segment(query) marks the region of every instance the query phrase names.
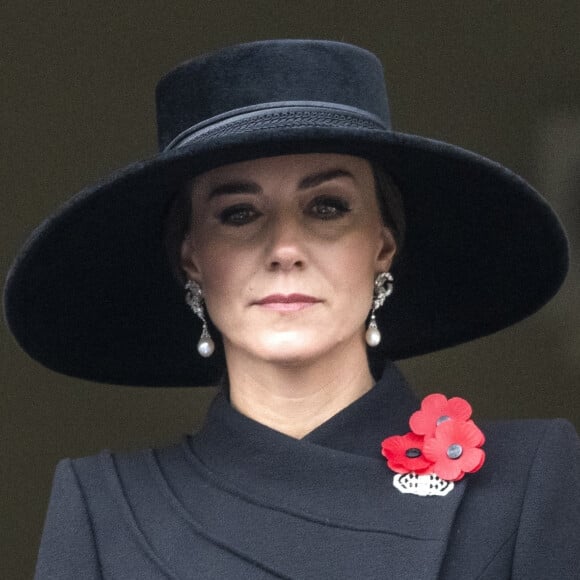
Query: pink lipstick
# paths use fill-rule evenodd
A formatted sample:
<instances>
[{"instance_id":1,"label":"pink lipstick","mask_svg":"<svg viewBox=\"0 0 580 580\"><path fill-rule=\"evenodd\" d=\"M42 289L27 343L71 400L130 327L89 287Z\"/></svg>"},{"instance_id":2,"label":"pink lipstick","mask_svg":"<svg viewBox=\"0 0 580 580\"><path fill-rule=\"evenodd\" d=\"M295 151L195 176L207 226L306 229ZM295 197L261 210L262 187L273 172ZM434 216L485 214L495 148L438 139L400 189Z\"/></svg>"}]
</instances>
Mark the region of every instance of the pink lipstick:
<instances>
[{"instance_id":1,"label":"pink lipstick","mask_svg":"<svg viewBox=\"0 0 580 580\"><path fill-rule=\"evenodd\" d=\"M321 301L314 297L296 293L287 295L279 294L270 295L254 303L256 304L270 310L274 310L284 312L289 312L298 311L309 307Z\"/></svg>"}]
</instances>

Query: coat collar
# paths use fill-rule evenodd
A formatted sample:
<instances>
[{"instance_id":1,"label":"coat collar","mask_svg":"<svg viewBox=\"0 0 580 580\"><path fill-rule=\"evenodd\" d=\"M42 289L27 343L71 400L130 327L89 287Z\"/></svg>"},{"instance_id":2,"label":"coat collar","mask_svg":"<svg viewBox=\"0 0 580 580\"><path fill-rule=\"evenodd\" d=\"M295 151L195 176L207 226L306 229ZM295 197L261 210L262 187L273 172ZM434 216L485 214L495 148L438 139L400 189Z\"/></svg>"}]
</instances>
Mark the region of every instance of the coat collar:
<instances>
[{"instance_id":1,"label":"coat collar","mask_svg":"<svg viewBox=\"0 0 580 580\"><path fill-rule=\"evenodd\" d=\"M301 440L292 439L245 417L233 409L224 395L218 395L199 434L185 438L181 445L145 452L144 463L140 455L104 456L102 460L110 487L143 548L170 578L208 577L297 578L385 578L436 580L447 549L451 528L466 485L462 480L448 496L421 497L399 493L392 485L393 476L380 453L382 438L406 430L408 417L419 403L394 366L389 364L376 387Z\"/></svg>"},{"instance_id":2,"label":"coat collar","mask_svg":"<svg viewBox=\"0 0 580 580\"><path fill-rule=\"evenodd\" d=\"M234 410L223 394L218 395L211 407L204 428L186 444L193 462L207 469L220 485L242 494L254 502L292 513L299 517L310 517L332 526L387 533L431 541L446 540L466 483L460 482L449 496L425 498L402 494L392 487L393 475L381 454L381 442L386 436L407 431L408 417L420 404L394 365L389 362L382 376L373 389L301 440L296 440L249 419Z\"/></svg>"}]
</instances>

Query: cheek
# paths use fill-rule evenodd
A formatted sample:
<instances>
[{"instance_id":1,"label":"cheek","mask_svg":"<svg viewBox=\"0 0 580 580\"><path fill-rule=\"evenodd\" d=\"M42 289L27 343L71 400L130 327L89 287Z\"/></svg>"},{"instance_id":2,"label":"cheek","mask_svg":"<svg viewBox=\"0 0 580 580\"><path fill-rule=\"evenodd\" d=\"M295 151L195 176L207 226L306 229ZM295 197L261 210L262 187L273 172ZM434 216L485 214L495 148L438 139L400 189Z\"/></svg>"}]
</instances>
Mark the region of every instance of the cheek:
<instances>
[{"instance_id":1,"label":"cheek","mask_svg":"<svg viewBox=\"0 0 580 580\"><path fill-rule=\"evenodd\" d=\"M233 305L235 300L240 298L248 285L248 279L254 269L252 257L248 253L232 247L224 248L218 244L213 244L205 247L198 257L198 261L201 273L202 284L208 309L214 312L228 309Z\"/></svg>"},{"instance_id":2,"label":"cheek","mask_svg":"<svg viewBox=\"0 0 580 580\"><path fill-rule=\"evenodd\" d=\"M340 291L340 295L347 301L361 301L370 303L375 272L375 250L368 237L357 237L352 243L346 244L341 248L329 253L327 257L328 271L334 282L335 288Z\"/></svg>"}]
</instances>

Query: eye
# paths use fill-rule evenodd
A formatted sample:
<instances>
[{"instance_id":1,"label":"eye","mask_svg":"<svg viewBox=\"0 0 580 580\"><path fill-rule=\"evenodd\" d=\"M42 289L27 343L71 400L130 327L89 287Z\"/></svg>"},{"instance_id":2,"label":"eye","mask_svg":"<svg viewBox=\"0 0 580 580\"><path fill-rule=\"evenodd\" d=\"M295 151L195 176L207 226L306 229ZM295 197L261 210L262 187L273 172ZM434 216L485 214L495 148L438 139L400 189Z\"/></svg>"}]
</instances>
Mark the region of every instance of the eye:
<instances>
[{"instance_id":1,"label":"eye","mask_svg":"<svg viewBox=\"0 0 580 580\"><path fill-rule=\"evenodd\" d=\"M229 207L220 212L219 216L220 222L226 225L241 226L250 223L259 217L261 214L251 205L244 204L242 205L237 205Z\"/></svg>"},{"instance_id":2,"label":"eye","mask_svg":"<svg viewBox=\"0 0 580 580\"><path fill-rule=\"evenodd\" d=\"M315 198L310 204L309 211L315 218L326 220L338 219L347 213L351 211L348 201L340 197L334 196L322 196Z\"/></svg>"}]
</instances>

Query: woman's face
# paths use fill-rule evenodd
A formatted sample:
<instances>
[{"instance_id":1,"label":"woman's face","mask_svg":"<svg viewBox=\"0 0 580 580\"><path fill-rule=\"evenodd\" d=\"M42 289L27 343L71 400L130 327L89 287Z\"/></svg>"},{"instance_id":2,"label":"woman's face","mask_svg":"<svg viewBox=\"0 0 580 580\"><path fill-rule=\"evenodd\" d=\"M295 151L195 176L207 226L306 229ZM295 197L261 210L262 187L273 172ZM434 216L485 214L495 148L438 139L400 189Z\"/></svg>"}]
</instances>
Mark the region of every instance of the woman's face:
<instances>
[{"instance_id":1,"label":"woman's face","mask_svg":"<svg viewBox=\"0 0 580 580\"><path fill-rule=\"evenodd\" d=\"M200 283L209 315L222 334L227 356L241 356L273 363L299 364L354 346L364 350L364 323L371 306L374 279L377 273L388 270L395 250L394 238L381 221L376 195L373 172L369 161L354 156L334 154L301 154L264 158L222 166L196 177L192 184L192 228L182 245L182 265L188 277Z\"/></svg>"}]
</instances>

